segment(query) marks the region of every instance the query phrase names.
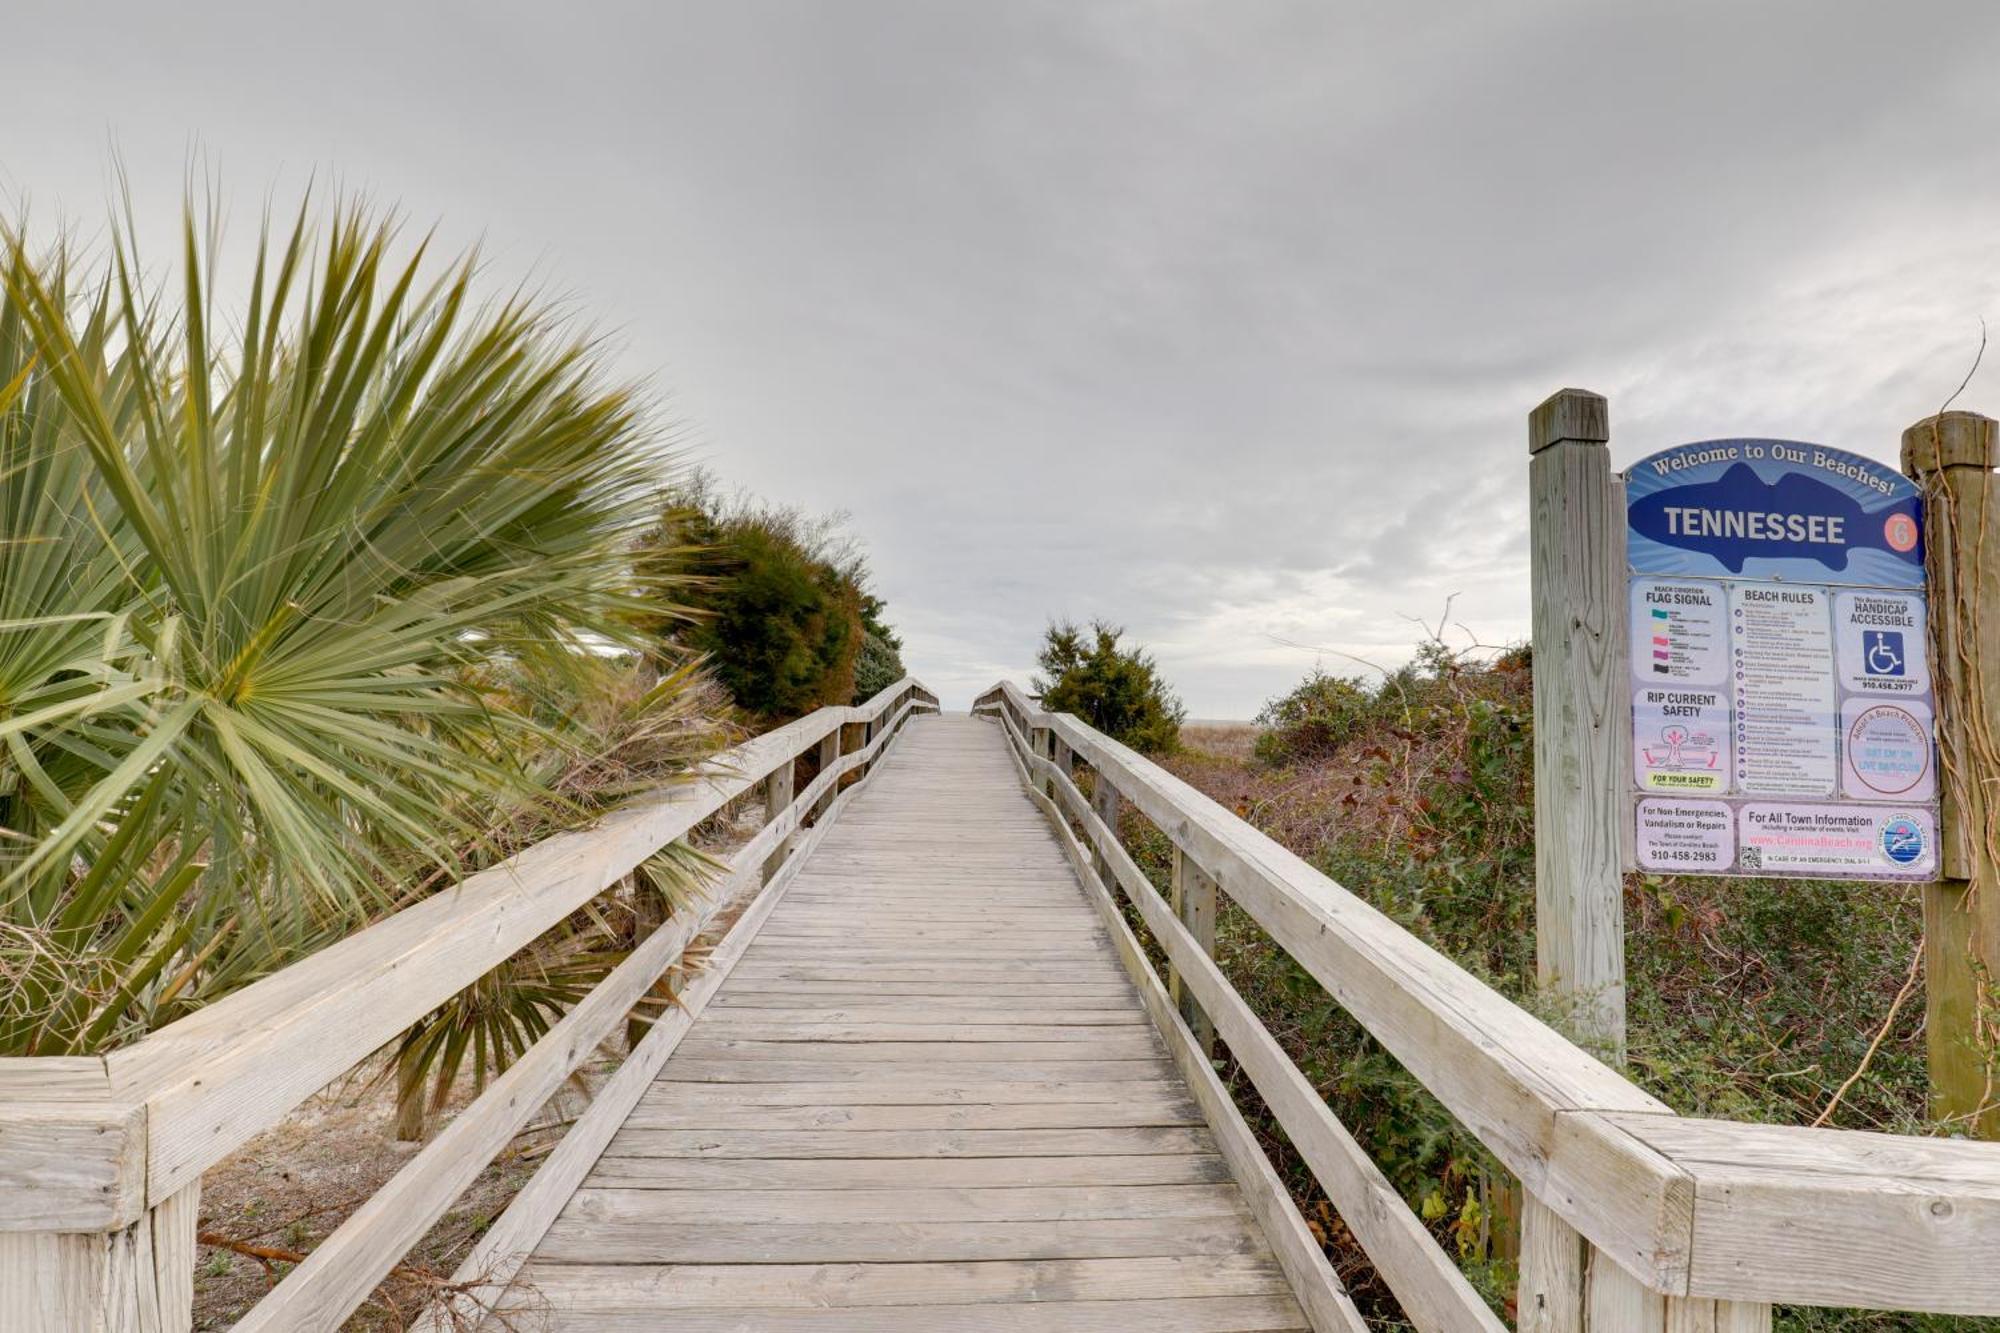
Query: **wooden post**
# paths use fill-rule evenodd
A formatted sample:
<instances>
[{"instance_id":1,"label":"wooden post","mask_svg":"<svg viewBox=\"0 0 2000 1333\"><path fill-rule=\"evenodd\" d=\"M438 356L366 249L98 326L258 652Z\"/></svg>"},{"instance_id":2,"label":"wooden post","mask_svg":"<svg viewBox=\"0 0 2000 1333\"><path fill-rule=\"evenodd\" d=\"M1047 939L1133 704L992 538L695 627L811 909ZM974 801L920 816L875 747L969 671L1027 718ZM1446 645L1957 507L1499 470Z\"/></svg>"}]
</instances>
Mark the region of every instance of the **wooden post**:
<instances>
[{"instance_id":1,"label":"wooden post","mask_svg":"<svg viewBox=\"0 0 2000 1333\"><path fill-rule=\"evenodd\" d=\"M1625 570L1621 496L1608 464L1608 406L1600 395L1563 389L1534 410L1529 419L1535 784L1537 965L1540 984L1569 1002L1575 1037L1601 1044L1612 1060L1622 1062L1624 1046L1623 886L1620 821L1625 785L1627 689L1623 661ZM1559 1215L1531 1195L1524 1202L1518 1305L1522 1328L1541 1333L1576 1333L1609 1325L1588 1323L1590 1308L1618 1305L1609 1276L1593 1294L1587 1276L1599 1257Z\"/></svg>"},{"instance_id":2,"label":"wooden post","mask_svg":"<svg viewBox=\"0 0 2000 1333\"><path fill-rule=\"evenodd\" d=\"M1053 738L1051 730L1045 726L1031 726L1028 733L1031 753L1040 758L1053 758ZM1046 796L1054 797L1054 783L1046 777L1037 776L1032 785Z\"/></svg>"},{"instance_id":3,"label":"wooden post","mask_svg":"<svg viewBox=\"0 0 2000 1333\"><path fill-rule=\"evenodd\" d=\"M1092 807L1115 839L1117 834L1120 808L1120 796L1101 769L1095 769L1091 802ZM1093 867L1099 879L1116 898L1115 880L1106 857L1092 846Z\"/></svg>"},{"instance_id":4,"label":"wooden post","mask_svg":"<svg viewBox=\"0 0 2000 1333\"><path fill-rule=\"evenodd\" d=\"M1171 868L1171 902L1176 915L1186 926L1204 952L1213 958L1215 946L1217 902L1215 881L1176 844L1172 847ZM1169 963L1168 976L1169 991L1205 1054L1212 1058L1215 1050L1214 1027L1191 994L1185 993L1178 970Z\"/></svg>"},{"instance_id":5,"label":"wooden post","mask_svg":"<svg viewBox=\"0 0 2000 1333\"><path fill-rule=\"evenodd\" d=\"M1534 693L1537 965L1541 986L1567 1002L1572 1035L1619 1065L1626 1049L1623 890L1624 814L1630 762L1630 687L1625 655L1627 593L1623 485L1610 471L1607 403L1600 395L1563 389L1534 410L1529 419ZM1523 1202L1518 1327L1533 1333L1755 1333L1769 1328L1770 1307L1663 1296L1588 1242L1542 1200L1528 1192Z\"/></svg>"},{"instance_id":6,"label":"wooden post","mask_svg":"<svg viewBox=\"0 0 2000 1333\"><path fill-rule=\"evenodd\" d=\"M818 772L823 774L831 769L838 761L842 752L842 730L837 727L820 740L818 747ZM830 789L819 798L812 812L815 821L834 797Z\"/></svg>"},{"instance_id":7,"label":"wooden post","mask_svg":"<svg viewBox=\"0 0 2000 1333\"><path fill-rule=\"evenodd\" d=\"M1622 816L1627 784L1629 694L1624 659L1626 589L1622 505L1609 465L1607 405L1599 395L1566 389L1546 400L1530 417L1531 557L1534 691L1537 965L1542 984L1571 1002L1578 1037L1603 1046L1615 1063L1624 1059L1624 1001Z\"/></svg>"},{"instance_id":8,"label":"wooden post","mask_svg":"<svg viewBox=\"0 0 2000 1333\"><path fill-rule=\"evenodd\" d=\"M795 787L795 759L789 758L771 773L765 784L767 822L780 816L792 803ZM767 884L783 865L790 849L788 838L768 856L762 868L762 879Z\"/></svg>"},{"instance_id":9,"label":"wooden post","mask_svg":"<svg viewBox=\"0 0 2000 1333\"><path fill-rule=\"evenodd\" d=\"M2000 614L1988 610L2000 593L2000 533L1989 529L2000 515L2000 487L1993 468L2000 464L2000 423L1972 412L1952 411L1913 424L1902 436L1902 467L1923 492L1932 674L1937 709L1942 797L1940 879L1923 889L1927 992L1926 1035L1934 1114L1966 1121L1979 1137L2000 1137L1999 1092L1993 1077L1996 964L2000 964L2000 784Z\"/></svg>"},{"instance_id":10,"label":"wooden post","mask_svg":"<svg viewBox=\"0 0 2000 1333\"><path fill-rule=\"evenodd\" d=\"M131 1330L135 1333L189 1333L191 1327L200 1182L195 1180L119 1232L103 1233L0 1232L0 1329L7 1333L71 1333L75 1330Z\"/></svg>"},{"instance_id":11,"label":"wooden post","mask_svg":"<svg viewBox=\"0 0 2000 1333\"><path fill-rule=\"evenodd\" d=\"M1580 1235L1550 1208L1530 1193L1523 1201L1520 1276L1516 1297L1518 1333L1581 1333L1585 1326L1583 1306L1586 1246Z\"/></svg>"}]
</instances>

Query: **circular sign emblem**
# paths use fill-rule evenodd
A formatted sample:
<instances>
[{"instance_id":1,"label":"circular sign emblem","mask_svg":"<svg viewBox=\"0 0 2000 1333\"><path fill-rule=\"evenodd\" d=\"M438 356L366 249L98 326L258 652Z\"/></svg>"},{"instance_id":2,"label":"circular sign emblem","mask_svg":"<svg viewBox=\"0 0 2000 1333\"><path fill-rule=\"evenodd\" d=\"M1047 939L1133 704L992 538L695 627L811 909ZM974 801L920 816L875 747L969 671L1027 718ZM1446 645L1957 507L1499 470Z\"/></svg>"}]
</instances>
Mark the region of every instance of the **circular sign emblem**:
<instances>
[{"instance_id":1,"label":"circular sign emblem","mask_svg":"<svg viewBox=\"0 0 2000 1333\"><path fill-rule=\"evenodd\" d=\"M1931 738L1923 724L1906 709L1889 703L1869 708L1856 717L1846 736L1847 755L1852 772L1869 790L1882 796L1899 796L1914 789L1929 772L1932 754Z\"/></svg>"},{"instance_id":2,"label":"circular sign emblem","mask_svg":"<svg viewBox=\"0 0 2000 1333\"><path fill-rule=\"evenodd\" d=\"M1915 521L1909 514L1898 512L1890 515L1884 524L1884 537L1888 547L1897 552L1908 552L1916 547L1919 537L1919 529Z\"/></svg>"},{"instance_id":3,"label":"circular sign emblem","mask_svg":"<svg viewBox=\"0 0 2000 1333\"><path fill-rule=\"evenodd\" d=\"M1880 845L1885 856L1895 864L1907 866L1915 863L1923 857L1926 849L1926 837L1922 825L1909 815L1896 815L1885 821L1880 830Z\"/></svg>"}]
</instances>

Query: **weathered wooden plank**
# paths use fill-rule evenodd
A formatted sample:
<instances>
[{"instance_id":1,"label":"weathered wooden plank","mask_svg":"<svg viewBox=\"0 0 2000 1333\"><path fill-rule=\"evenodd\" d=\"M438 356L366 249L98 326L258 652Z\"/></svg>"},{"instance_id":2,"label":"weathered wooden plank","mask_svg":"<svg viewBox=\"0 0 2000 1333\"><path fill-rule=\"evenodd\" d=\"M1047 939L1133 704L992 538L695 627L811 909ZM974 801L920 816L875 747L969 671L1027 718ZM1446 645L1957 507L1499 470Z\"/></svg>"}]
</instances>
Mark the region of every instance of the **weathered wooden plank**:
<instances>
[{"instance_id":1,"label":"weathered wooden plank","mask_svg":"<svg viewBox=\"0 0 2000 1333\"><path fill-rule=\"evenodd\" d=\"M969 963L960 964L926 963L909 965L849 963L830 960L820 963L745 962L745 979L769 981L839 981L949 983L958 977L977 982L1007 982L1024 978L1032 971L1038 984L1107 984L1106 977L1116 974L1093 962L1078 961L1042 969L1026 960L1014 965Z\"/></svg>"},{"instance_id":2,"label":"weathered wooden plank","mask_svg":"<svg viewBox=\"0 0 2000 1333\"><path fill-rule=\"evenodd\" d=\"M562 1215L576 1220L681 1222L691 1218L718 1223L815 1223L896 1224L908 1222L970 1222L1107 1219L1248 1217L1239 1191L1231 1184L1057 1187L812 1189L684 1190L587 1185L574 1195Z\"/></svg>"},{"instance_id":3,"label":"weathered wooden plank","mask_svg":"<svg viewBox=\"0 0 2000 1333\"><path fill-rule=\"evenodd\" d=\"M698 1030L683 1043L683 1051L691 1058L732 1058L746 1060L785 1060L826 1057L849 1063L882 1062L901 1064L962 1061L1138 1059L1159 1053L1160 1047L1152 1032L1142 1029L1089 1027L1054 1029L1061 1035L1023 1040L944 1039L940 1040L851 1038L843 1040L812 1038L766 1040Z\"/></svg>"},{"instance_id":4,"label":"weathered wooden plank","mask_svg":"<svg viewBox=\"0 0 2000 1333\"><path fill-rule=\"evenodd\" d=\"M709 1104L689 1105L675 1100L642 1103L624 1122L631 1129L859 1130L1010 1129L1091 1128L1201 1125L1200 1112L1184 1097L1127 1102L853 1106L757 1106Z\"/></svg>"},{"instance_id":5,"label":"weathered wooden plank","mask_svg":"<svg viewBox=\"0 0 2000 1333\"><path fill-rule=\"evenodd\" d=\"M710 1224L701 1219L644 1217L613 1221L564 1217L552 1225L536 1255L550 1261L716 1263L751 1262L832 1263L923 1260L956 1261L1262 1253L1263 1239L1237 1218L1046 1220L1030 1222L893 1222L862 1227L847 1223Z\"/></svg>"},{"instance_id":6,"label":"weathered wooden plank","mask_svg":"<svg viewBox=\"0 0 2000 1333\"><path fill-rule=\"evenodd\" d=\"M812 1028L851 1029L877 1035L913 1029L932 1029L919 1035L932 1040L945 1033L958 1034L971 1027L1003 1029L1010 1039L1021 1039L1021 1032L1043 1032L1050 1027L1084 1028L1132 1026L1146 1021L1139 1008L1104 1009L1052 1008L1029 1012L1007 1005L1003 998L987 1001L988 1007L934 1006L907 999L897 1004L851 1005L844 1002L822 1008L729 1005L713 1007L707 1016L711 1031L740 1028L769 1037L782 1033L795 1040L799 1031Z\"/></svg>"},{"instance_id":7,"label":"weathered wooden plank","mask_svg":"<svg viewBox=\"0 0 2000 1333\"><path fill-rule=\"evenodd\" d=\"M1225 1163L1213 1154L1170 1153L1107 1156L912 1158L796 1158L786 1159L622 1157L604 1156L589 1177L594 1184L694 1189L964 1187L1135 1185L1210 1183L1232 1179Z\"/></svg>"},{"instance_id":8,"label":"weathered wooden plank","mask_svg":"<svg viewBox=\"0 0 2000 1333\"><path fill-rule=\"evenodd\" d=\"M148 1199L165 1198L336 1076L691 828L848 717L881 715L905 686L892 688L859 709L825 710L728 751L693 779L650 802L615 811L592 828L552 837L465 881L453 893L436 895L197 1012L107 1059L114 1087L148 1103ZM779 838L794 829L802 811L796 806L766 831Z\"/></svg>"},{"instance_id":9,"label":"weathered wooden plank","mask_svg":"<svg viewBox=\"0 0 2000 1333\"><path fill-rule=\"evenodd\" d=\"M1094 1050L1106 1050L1105 1042L1142 1052L1157 1049L1148 1030L1136 1028L1128 1021L1115 1024L946 1023L902 1021L860 1022L845 1020L820 1022L791 1021L762 1024L739 1022L710 1024L704 1030L723 1040L756 1042L761 1046L804 1042L855 1045L923 1045L946 1043L959 1047L999 1042L1012 1044L1062 1042L1090 1044Z\"/></svg>"},{"instance_id":10,"label":"weathered wooden plank","mask_svg":"<svg viewBox=\"0 0 2000 1333\"><path fill-rule=\"evenodd\" d=\"M741 1307L769 1309L792 1307L984 1306L1046 1300L1101 1301L1289 1294L1282 1274L1270 1257L1220 1255L1108 1259L820 1265L640 1265L535 1263L525 1272L526 1281L556 1309L567 1312L624 1310L654 1312Z\"/></svg>"},{"instance_id":11,"label":"weathered wooden plank","mask_svg":"<svg viewBox=\"0 0 2000 1333\"><path fill-rule=\"evenodd\" d=\"M1049 982L1027 974L994 980L967 979L954 987L948 977L926 982L890 981L874 977L858 977L832 981L796 981L748 976L734 977L730 989L731 1003L756 994L825 997L866 996L940 996L1005 1000L1017 997L1021 1003L1084 1002L1094 1006L1098 1000L1130 1000L1130 985L1124 982Z\"/></svg>"},{"instance_id":12,"label":"weathered wooden plank","mask_svg":"<svg viewBox=\"0 0 2000 1333\"><path fill-rule=\"evenodd\" d=\"M1020 1021L1051 1023L1074 1020L1081 1023L1146 1021L1136 1001L1121 1001L1115 996L1092 998L1005 993L909 996L863 992L846 994L820 995L735 990L714 1000L709 1016L712 1022L755 1022L760 1014L824 1015L835 1021L849 1017L859 1020L878 1015L920 1014L951 1022Z\"/></svg>"},{"instance_id":13,"label":"weathered wooden plank","mask_svg":"<svg viewBox=\"0 0 2000 1333\"><path fill-rule=\"evenodd\" d=\"M676 1105L760 1106L963 1105L1150 1102L1186 1096L1181 1082L1158 1069L1154 1079L1117 1082L1008 1080L967 1082L953 1075L904 1073L888 1080L839 1082L783 1081L744 1083L681 1082L662 1076L648 1096Z\"/></svg>"},{"instance_id":14,"label":"weathered wooden plank","mask_svg":"<svg viewBox=\"0 0 2000 1333\"><path fill-rule=\"evenodd\" d=\"M130 1225L144 1213L146 1123L142 1107L96 1100L36 1100L0 1101L0 1233L40 1231L107 1232ZM37 1093L50 1094L54 1086L42 1086Z\"/></svg>"},{"instance_id":15,"label":"weathered wooden plank","mask_svg":"<svg viewBox=\"0 0 2000 1333\"><path fill-rule=\"evenodd\" d=\"M1668 1109L1278 845L1152 763L1066 716L1055 716L1049 723L1151 820L1164 830L1355 1016L1531 1189L1560 1195L1596 1243L1617 1245L1661 1212L1653 1199L1634 1217L1599 1210L1593 1179L1569 1177L1570 1162L1558 1152L1557 1118L1570 1111L1597 1108L1655 1113ZM1625 1244L1615 1257L1665 1288L1685 1282L1690 1217L1684 1214L1647 1245Z\"/></svg>"},{"instance_id":16,"label":"weathered wooden plank","mask_svg":"<svg viewBox=\"0 0 2000 1333\"><path fill-rule=\"evenodd\" d=\"M1067 826L1056 819L1056 833L1071 861L1078 881L1099 911L1121 960L1216 1136L1217 1143L1287 1277L1311 1327L1319 1333L1341 1330L1366 1333L1365 1324L1247 1125L1144 957L1134 935ZM1058 814L1056 804L1030 787L1030 796L1054 819ZM1098 864L1110 868L1104 852L1099 852ZM1100 828L1112 827L1099 815Z\"/></svg>"},{"instance_id":17,"label":"weathered wooden plank","mask_svg":"<svg viewBox=\"0 0 2000 1333\"><path fill-rule=\"evenodd\" d=\"M1585 1242L1561 1216L1531 1192L1524 1199L1522 1223L1522 1261L1517 1297L1517 1333L1585 1333Z\"/></svg>"},{"instance_id":18,"label":"weathered wooden plank","mask_svg":"<svg viewBox=\"0 0 2000 1333\"><path fill-rule=\"evenodd\" d=\"M1608 1116L1604 1118L1662 1153L1693 1176L1696 1244L1687 1288L1692 1295L1757 1302L1851 1305L1953 1314L1989 1313L2000 1308L2000 1272L1989 1260L2000 1246L2000 1154L1977 1142L1733 1123L1667 1116Z\"/></svg>"},{"instance_id":19,"label":"weathered wooden plank","mask_svg":"<svg viewBox=\"0 0 2000 1333\"><path fill-rule=\"evenodd\" d=\"M657 1073L704 1011L781 902L811 850L835 828L844 807L867 786L867 778L823 805L811 798L802 804L819 810L819 820L797 845L797 860L781 869L736 919L708 957L705 967L681 992L675 1009L657 1019L633 1054L611 1077L544 1163L467 1255L453 1281L462 1289L449 1304L433 1308L414 1327L441 1333L455 1326L455 1316L470 1317L506 1289L522 1263L601 1154ZM735 876L747 879L749 868L759 864L764 851L754 842L733 858Z\"/></svg>"},{"instance_id":20,"label":"weathered wooden plank","mask_svg":"<svg viewBox=\"0 0 2000 1333\"><path fill-rule=\"evenodd\" d=\"M1114 1128L990 1130L676 1130L622 1129L606 1151L613 1156L676 1156L763 1159L767 1158L966 1157L1147 1154L1215 1151L1205 1128L1140 1126Z\"/></svg>"},{"instance_id":21,"label":"weathered wooden plank","mask_svg":"<svg viewBox=\"0 0 2000 1333\"><path fill-rule=\"evenodd\" d=\"M1256 1333L1263 1330L1305 1330L1296 1302L1287 1295L1137 1300L1045 1301L1017 1304L960 1304L874 1308L844 1307L813 1309L794 1307L678 1311L671 1324L676 1333L1126 1333L1141 1328L1157 1333ZM582 1333L657 1333L656 1315L648 1312L614 1311L563 1315L561 1328Z\"/></svg>"},{"instance_id":22,"label":"weathered wooden plank","mask_svg":"<svg viewBox=\"0 0 2000 1333\"><path fill-rule=\"evenodd\" d=\"M859 1082L891 1086L903 1075L897 1066L885 1062L861 1063L843 1061L835 1051L823 1059L808 1058L749 1060L730 1058L696 1058L680 1053L666 1073L674 1080L725 1083ZM953 1062L951 1079L966 1083L1010 1081L1040 1082L1073 1076L1094 1081L1156 1081L1162 1074L1159 1059L1055 1061L1043 1060Z\"/></svg>"},{"instance_id":23,"label":"weathered wooden plank","mask_svg":"<svg viewBox=\"0 0 2000 1333\"><path fill-rule=\"evenodd\" d=\"M1425 1333L1504 1333L1502 1324L1390 1183L1332 1112L1212 960L1212 936L1205 941L1183 921L1185 910L1165 902L1064 775L1053 774L1055 794L1097 846L1097 862L1110 872L1172 963L1194 1007L1222 1037L1290 1141L1309 1166L1411 1321Z\"/></svg>"}]
</instances>

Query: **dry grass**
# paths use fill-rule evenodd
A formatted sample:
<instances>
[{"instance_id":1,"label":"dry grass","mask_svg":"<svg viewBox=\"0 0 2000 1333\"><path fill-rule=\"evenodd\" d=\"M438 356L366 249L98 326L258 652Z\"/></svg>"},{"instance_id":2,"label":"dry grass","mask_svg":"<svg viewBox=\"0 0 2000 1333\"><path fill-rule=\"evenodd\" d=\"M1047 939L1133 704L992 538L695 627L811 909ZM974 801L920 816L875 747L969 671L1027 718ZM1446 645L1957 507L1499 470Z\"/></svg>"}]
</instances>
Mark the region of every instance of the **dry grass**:
<instances>
[{"instance_id":1,"label":"dry grass","mask_svg":"<svg viewBox=\"0 0 2000 1333\"><path fill-rule=\"evenodd\" d=\"M1187 750L1203 755L1245 763L1252 757L1256 740L1264 729L1254 723L1195 721L1183 725L1180 734L1181 745Z\"/></svg>"}]
</instances>

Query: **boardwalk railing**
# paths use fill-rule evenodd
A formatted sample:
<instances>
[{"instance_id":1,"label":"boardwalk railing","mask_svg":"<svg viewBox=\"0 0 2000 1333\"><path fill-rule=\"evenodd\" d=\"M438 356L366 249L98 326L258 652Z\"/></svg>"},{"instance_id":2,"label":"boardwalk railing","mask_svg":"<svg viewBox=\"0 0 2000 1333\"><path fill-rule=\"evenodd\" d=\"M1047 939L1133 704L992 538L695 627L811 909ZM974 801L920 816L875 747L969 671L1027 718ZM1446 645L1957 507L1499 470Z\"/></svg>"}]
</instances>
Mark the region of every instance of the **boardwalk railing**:
<instances>
[{"instance_id":1,"label":"boardwalk railing","mask_svg":"<svg viewBox=\"0 0 2000 1333\"><path fill-rule=\"evenodd\" d=\"M762 789L768 818L701 903L676 912L263 1299L238 1329L334 1329L358 1306L555 1091L621 1023L722 906L759 878L772 885L799 863L816 833L855 788L842 780L872 767L912 712L935 709L935 696L907 678L858 707L825 709L732 749L655 799L615 811L590 828L553 837L106 1057L0 1059L0 1333L70 1333L74 1330L174 1333L189 1329L201 1173L282 1119L311 1095L722 809ZM663 1016L597 1100L637 1095L691 1020L685 1007ZM798 761L815 753L817 776L797 790ZM565 1142L557 1150L588 1164L597 1153ZM594 1115L593 1124L616 1124L623 1111ZM504 1273L460 1274L462 1278L504 1281Z\"/></svg>"},{"instance_id":2,"label":"boardwalk railing","mask_svg":"<svg viewBox=\"0 0 2000 1333\"><path fill-rule=\"evenodd\" d=\"M1520 1328L1601 1333L1742 1333L1769 1328L1772 1303L1989 1315L2000 1309L2000 1144L1683 1118L1319 872L1171 774L1069 715L1046 712L1014 685L1002 682L974 705L1005 727L1031 795L1049 816L1088 890L1124 894L1172 965L1162 986L1129 931L1113 930L1145 996L1179 995L1186 1016L1157 998L1148 1001L1200 1098L1211 1025L1419 1330L1491 1330L1503 1327L1211 960L1217 888L1245 910L1521 1181L1531 1198L1524 1219ZM1173 843L1173 902L1160 895L1125 851L1115 832L1121 803L1136 809ZM1265 1225L1296 1286L1309 1277L1311 1259L1283 1234L1298 1224L1265 1199ZM1207 1107L1226 1153L1236 1156L1224 1127L1233 1109ZM1088 800L1076 777L1091 774Z\"/></svg>"}]
</instances>

